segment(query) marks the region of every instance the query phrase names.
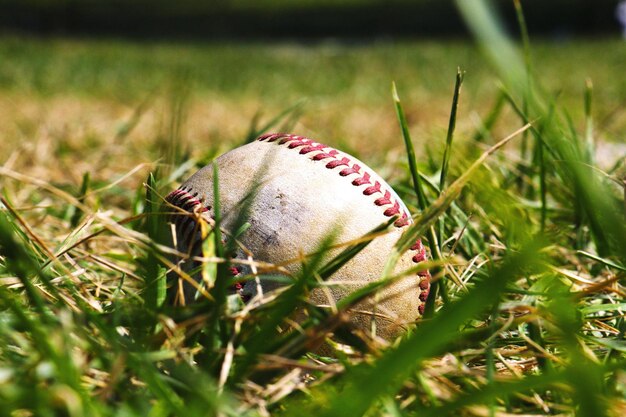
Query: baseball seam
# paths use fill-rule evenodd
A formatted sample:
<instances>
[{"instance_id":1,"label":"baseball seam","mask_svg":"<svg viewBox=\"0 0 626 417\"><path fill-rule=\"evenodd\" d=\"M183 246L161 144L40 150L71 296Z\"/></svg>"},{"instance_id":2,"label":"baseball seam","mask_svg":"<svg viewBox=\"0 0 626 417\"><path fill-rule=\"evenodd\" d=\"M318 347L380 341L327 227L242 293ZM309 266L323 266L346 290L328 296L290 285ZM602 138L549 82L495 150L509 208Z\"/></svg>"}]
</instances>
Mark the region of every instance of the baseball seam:
<instances>
[{"instance_id":1,"label":"baseball seam","mask_svg":"<svg viewBox=\"0 0 626 417\"><path fill-rule=\"evenodd\" d=\"M400 216L394 223L396 227L401 228L407 226L410 222L410 215L401 208L400 202L392 197L392 193L388 190L384 189L379 181L372 179L372 175L364 169L355 161L346 156L338 156L339 151L328 146L299 135L280 133L261 135L256 141L265 141L287 146L288 149L296 150L301 155L313 154L309 157L313 162L326 161L325 168L330 169L342 167L338 174L343 177L353 174L359 175L350 182L354 186L361 186L366 185L362 192L365 196L375 196L374 204L384 209L383 215L387 217ZM188 212L207 212L212 208L204 206L202 200L197 198L198 193L184 187L180 187L172 192L166 197L166 201ZM419 298L422 303L418 308L420 314L423 314L426 300L430 289L430 272L426 270L417 272L421 279L419 284L420 292ZM409 248L416 253L411 258L414 263L420 263L427 259L426 250L419 238L414 245ZM183 229L195 220L189 216L176 216L174 222L178 229Z\"/></svg>"},{"instance_id":2,"label":"baseball seam","mask_svg":"<svg viewBox=\"0 0 626 417\"><path fill-rule=\"evenodd\" d=\"M400 202L392 197L391 192L382 188L382 184L376 180L372 180L372 175L364 169L356 162L352 160L347 156L338 157L339 151L328 146L299 135L280 133L273 133L260 136L257 141L275 142L280 145L286 145L288 149L299 150L298 154L305 155L315 152L310 158L314 162L322 161L326 162L325 167L328 169L334 169L338 167L343 167L338 173L340 176L345 177L352 174L360 175L351 181L352 186L368 186L361 192L367 196L375 196L374 204L384 209L383 215L387 217L400 216L393 224L399 228L409 224L409 216L407 212L401 209Z\"/></svg>"}]
</instances>

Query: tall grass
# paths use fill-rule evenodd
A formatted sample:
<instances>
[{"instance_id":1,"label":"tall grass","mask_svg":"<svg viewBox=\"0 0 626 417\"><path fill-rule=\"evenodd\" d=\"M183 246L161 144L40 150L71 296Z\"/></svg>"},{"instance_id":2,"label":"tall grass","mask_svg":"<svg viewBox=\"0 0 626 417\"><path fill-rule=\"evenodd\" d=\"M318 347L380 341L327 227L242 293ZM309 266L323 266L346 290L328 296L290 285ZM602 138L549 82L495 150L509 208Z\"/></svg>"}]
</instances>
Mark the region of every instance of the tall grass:
<instances>
[{"instance_id":1,"label":"tall grass","mask_svg":"<svg viewBox=\"0 0 626 417\"><path fill-rule=\"evenodd\" d=\"M392 180L414 213L414 222L393 250L382 278L344 299L331 311L307 304L306 295L367 245L384 227L343 250L328 262L326 255L333 246L333 235L316 252L302 259L302 268L283 292L246 304L226 291L234 282L228 271L232 241L224 244L219 230L200 224L205 237L201 256L210 260L200 267L206 297L183 307L167 303L166 272L182 274L170 261L175 254L168 242L167 216L173 214L162 198L184 175L219 152L220 146L211 146L190 162L184 146L188 91L172 97L166 126L157 141L166 160L135 190L120 179L103 184L87 173L72 188L13 169L11 159L0 169L3 196L0 212L0 413L7 415L133 416L208 415L321 415L325 416L546 415L615 416L626 413L624 294L623 280L626 269L626 225L620 171L603 172L595 165L593 149L603 125L594 121L594 110L600 105L589 82L581 79L580 109L572 110L544 87L518 1L523 48L510 39L485 1L458 2L458 7L502 82L490 109L484 108L474 131L457 123L465 111L461 72L450 71L449 90L453 91L447 133L442 127L441 150L424 163L416 155L410 114L414 103L395 87L387 105L395 109L401 127L389 126L405 146L406 167ZM394 280L393 265L419 235L427 237L434 260L405 273L430 266L434 282L426 317L401 337L386 344L353 330L345 318L348 309ZM275 115L257 117L234 143L246 143L259 132L291 125L303 109L298 102ZM301 309L308 313L293 332L279 331ZM145 110L141 105L129 120L130 130L140 122ZM112 137L118 146L131 146L124 134ZM324 354L313 350L334 333ZM123 209L112 209L112 201L121 201ZM474 75L466 72L464 90ZM245 209L238 224L245 228Z\"/></svg>"}]
</instances>

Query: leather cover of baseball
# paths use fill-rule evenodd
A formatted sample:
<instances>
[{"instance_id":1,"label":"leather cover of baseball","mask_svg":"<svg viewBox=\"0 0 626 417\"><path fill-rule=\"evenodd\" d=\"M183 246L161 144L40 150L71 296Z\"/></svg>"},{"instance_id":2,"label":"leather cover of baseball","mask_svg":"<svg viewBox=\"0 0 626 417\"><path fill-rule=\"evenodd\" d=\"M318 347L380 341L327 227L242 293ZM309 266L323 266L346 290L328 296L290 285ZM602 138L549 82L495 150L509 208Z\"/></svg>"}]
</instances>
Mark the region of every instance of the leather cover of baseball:
<instances>
[{"instance_id":1,"label":"leather cover of baseball","mask_svg":"<svg viewBox=\"0 0 626 417\"><path fill-rule=\"evenodd\" d=\"M246 217L251 227L237 238L259 261L278 264L315 252L328 236L335 236L335 242L341 244L360 238L375 228L395 217L394 230L375 239L328 280L328 292L317 288L310 293L310 300L317 305L329 306L354 290L380 278L392 248L411 219L404 204L388 184L371 169L354 157L304 137L288 134L269 134L220 156L212 164L217 164L223 230L229 231L238 215L246 197L253 198ZM425 271L401 279L379 292L376 298L356 306L350 313L354 324L365 330L371 328L371 319L376 321L377 335L390 339L421 315L429 289L430 275ZM208 218L213 215L213 166L208 165L197 172L166 198L168 202L187 211L197 211ZM190 216L177 216L175 220L178 250L185 253L194 252L190 245L195 242L195 254L199 254L198 227ZM399 273L426 259L425 249L419 241L399 261L394 272ZM242 289L248 297L256 294L256 284L250 280ZM276 284L261 282L264 293L273 290ZM293 273L300 267L297 261L284 267ZM342 249L329 252L329 260Z\"/></svg>"}]
</instances>

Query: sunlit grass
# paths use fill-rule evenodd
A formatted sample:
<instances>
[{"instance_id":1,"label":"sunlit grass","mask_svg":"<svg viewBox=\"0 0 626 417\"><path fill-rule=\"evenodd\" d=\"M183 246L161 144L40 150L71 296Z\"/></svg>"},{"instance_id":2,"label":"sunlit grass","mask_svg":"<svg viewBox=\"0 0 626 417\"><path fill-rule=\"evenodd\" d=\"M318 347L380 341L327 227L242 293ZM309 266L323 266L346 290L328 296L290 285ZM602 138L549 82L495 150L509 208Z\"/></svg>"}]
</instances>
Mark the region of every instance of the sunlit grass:
<instances>
[{"instance_id":1,"label":"sunlit grass","mask_svg":"<svg viewBox=\"0 0 626 417\"><path fill-rule=\"evenodd\" d=\"M347 45L190 45L5 38L0 43L0 143L2 201L0 213L0 404L15 415L298 415L545 415L622 416L626 410L624 287L626 252L623 165L595 167L592 149L605 140L623 140L625 82L618 71L623 47L616 41L530 45L526 55L503 35L478 2L460 7L489 60L481 57L477 48L461 42ZM429 317L388 346L351 332L340 315L302 304L307 292L361 249L363 242L347 248L329 263L318 254L305 259L296 283L276 298L248 306L229 300L224 293L227 262L207 266L209 300L178 309L165 302L165 273L171 266L172 249L166 247L163 196L196 168L264 130L294 130L354 153L377 168L395 187L415 215L415 222L390 256L390 264L418 235L427 236L437 260L431 264L441 297L431 297ZM346 345L327 357L305 351L332 331ZM300 307L310 312L301 332L281 333L276 327ZM218 232L202 253L221 261L225 254ZM384 279L338 304L340 312L384 284ZM454 89L457 66L466 71L462 89ZM506 137L507 146L494 146Z\"/></svg>"}]
</instances>

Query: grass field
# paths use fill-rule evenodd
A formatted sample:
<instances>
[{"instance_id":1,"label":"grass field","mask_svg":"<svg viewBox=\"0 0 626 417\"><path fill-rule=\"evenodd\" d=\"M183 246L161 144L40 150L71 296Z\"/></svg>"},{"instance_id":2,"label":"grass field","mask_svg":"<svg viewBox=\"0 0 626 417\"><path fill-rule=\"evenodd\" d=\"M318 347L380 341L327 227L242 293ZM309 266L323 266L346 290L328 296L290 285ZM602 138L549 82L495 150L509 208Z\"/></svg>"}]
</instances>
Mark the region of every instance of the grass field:
<instances>
[{"instance_id":1,"label":"grass field","mask_svg":"<svg viewBox=\"0 0 626 417\"><path fill-rule=\"evenodd\" d=\"M593 148L602 143L624 143L626 127L626 43L619 40L533 41L529 54L506 55L512 47L468 10L466 16L482 49L468 41L292 44L194 44L0 37L0 312L0 414L16 416L89 415L144 416L258 415L391 416L469 415L474 416L545 415L620 416L626 413L624 282L626 247L623 149L595 162ZM350 152L374 168L395 187L416 217L408 235L425 237L436 260L431 265L436 289L429 301L427 317L404 337L387 346L353 338L342 340L352 348L327 358L305 353L306 339L325 334L333 318L322 314L307 324L307 333L282 335L271 324L304 303L298 301L314 284L308 281L295 296L244 313L218 296L215 302L180 310L163 304L159 284L165 281L164 249L154 243L163 222L157 214L162 198L198 168L257 133L276 130L294 131ZM457 66L465 70L458 110L450 115ZM532 124L497 151L490 147L528 123ZM409 162L408 134L415 149L417 171ZM391 82L395 80L402 103L393 101ZM449 160L449 174L440 175L444 153ZM480 164L472 165L485 151L490 155ZM453 136L449 129L450 118L457 124Z\"/></svg>"}]
</instances>

